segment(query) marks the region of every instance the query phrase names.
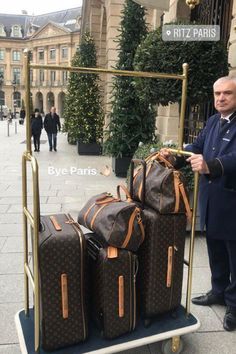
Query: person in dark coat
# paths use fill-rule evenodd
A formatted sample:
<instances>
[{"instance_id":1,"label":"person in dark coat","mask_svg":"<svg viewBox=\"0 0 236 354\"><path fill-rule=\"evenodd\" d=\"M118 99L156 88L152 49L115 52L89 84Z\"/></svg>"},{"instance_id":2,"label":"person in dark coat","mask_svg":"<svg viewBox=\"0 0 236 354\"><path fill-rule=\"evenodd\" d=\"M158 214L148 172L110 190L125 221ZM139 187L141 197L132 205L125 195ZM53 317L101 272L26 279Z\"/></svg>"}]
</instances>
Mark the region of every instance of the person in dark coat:
<instances>
[{"instance_id":1,"label":"person in dark coat","mask_svg":"<svg viewBox=\"0 0 236 354\"><path fill-rule=\"evenodd\" d=\"M20 118L21 124L24 124L24 120L26 115L26 113L24 109L21 109L20 112Z\"/></svg>"},{"instance_id":2,"label":"person in dark coat","mask_svg":"<svg viewBox=\"0 0 236 354\"><path fill-rule=\"evenodd\" d=\"M211 273L212 289L204 295L191 299L194 304L204 306L218 304L227 306L223 324L224 330L231 331L236 329L236 77L223 77L216 81L214 85L214 95L215 107L219 113L212 116L208 119L206 125L193 144L189 145L184 149L195 153L186 160L191 164L192 170L201 173L199 194L200 208L200 217L202 229L206 225L206 237ZM162 154L167 157L171 158L170 154L167 149L162 149Z\"/></svg>"},{"instance_id":3,"label":"person in dark coat","mask_svg":"<svg viewBox=\"0 0 236 354\"><path fill-rule=\"evenodd\" d=\"M61 130L61 127L59 115L56 112L56 108L54 107L52 107L50 111L50 113L46 114L44 121L44 127L47 133L48 137L49 147L49 151L53 151L52 150L53 147L54 151L57 151L57 132Z\"/></svg>"},{"instance_id":4,"label":"person in dark coat","mask_svg":"<svg viewBox=\"0 0 236 354\"><path fill-rule=\"evenodd\" d=\"M41 132L43 127L43 123L41 114L39 113L39 109L36 108L34 113L31 117L31 132L33 137L35 152L39 152L40 150L40 140Z\"/></svg>"}]
</instances>

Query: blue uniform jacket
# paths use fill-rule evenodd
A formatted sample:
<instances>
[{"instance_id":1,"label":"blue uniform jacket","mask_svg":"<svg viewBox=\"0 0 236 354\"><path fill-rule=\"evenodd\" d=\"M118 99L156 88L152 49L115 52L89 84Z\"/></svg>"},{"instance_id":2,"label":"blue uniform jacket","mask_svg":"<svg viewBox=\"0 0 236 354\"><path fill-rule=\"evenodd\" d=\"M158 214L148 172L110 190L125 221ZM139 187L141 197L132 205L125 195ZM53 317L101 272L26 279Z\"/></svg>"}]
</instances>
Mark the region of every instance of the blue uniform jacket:
<instances>
[{"instance_id":1,"label":"blue uniform jacket","mask_svg":"<svg viewBox=\"0 0 236 354\"><path fill-rule=\"evenodd\" d=\"M236 114L230 122L225 124L220 130L220 114L215 114L209 118L206 125L194 143L186 147L186 150L191 151L197 154L202 154L206 162L217 159L220 165L222 171L221 176L214 178L209 175L202 175L200 178L200 188L199 192L200 212L201 225L202 230L207 221L207 236L211 238L230 240L236 240Z\"/></svg>"}]
</instances>

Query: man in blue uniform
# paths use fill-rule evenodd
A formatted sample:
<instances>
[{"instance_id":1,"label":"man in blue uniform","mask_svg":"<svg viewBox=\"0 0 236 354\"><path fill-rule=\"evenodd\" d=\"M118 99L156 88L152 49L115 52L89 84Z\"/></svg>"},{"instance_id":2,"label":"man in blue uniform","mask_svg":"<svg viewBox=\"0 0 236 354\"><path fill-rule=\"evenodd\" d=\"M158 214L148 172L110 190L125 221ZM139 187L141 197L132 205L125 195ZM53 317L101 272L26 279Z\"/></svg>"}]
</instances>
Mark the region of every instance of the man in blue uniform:
<instances>
[{"instance_id":1,"label":"man in blue uniform","mask_svg":"<svg viewBox=\"0 0 236 354\"><path fill-rule=\"evenodd\" d=\"M231 331L236 329L236 77L224 77L217 80L214 85L214 99L215 107L219 113L214 115L209 118L206 125L193 144L188 145L185 149L194 153L194 154L186 160L191 164L192 170L201 173L199 194L200 204L200 216L202 229L206 224L206 236L211 274L212 289L204 295L191 299L194 304L204 306L218 304L227 306L223 324L224 330ZM162 154L169 158L170 153L166 149L162 149Z\"/></svg>"}]
</instances>

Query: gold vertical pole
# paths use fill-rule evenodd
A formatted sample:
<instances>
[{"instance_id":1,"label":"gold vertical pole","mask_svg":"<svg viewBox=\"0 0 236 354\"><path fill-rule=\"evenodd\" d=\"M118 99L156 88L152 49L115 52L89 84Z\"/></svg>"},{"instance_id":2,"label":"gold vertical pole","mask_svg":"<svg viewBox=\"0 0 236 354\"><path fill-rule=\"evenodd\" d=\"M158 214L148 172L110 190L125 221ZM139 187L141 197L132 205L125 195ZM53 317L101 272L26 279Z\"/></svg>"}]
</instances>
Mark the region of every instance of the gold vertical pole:
<instances>
[{"instance_id":1,"label":"gold vertical pole","mask_svg":"<svg viewBox=\"0 0 236 354\"><path fill-rule=\"evenodd\" d=\"M34 264L33 268L34 276L34 282L35 290L34 294L35 306L34 313L35 319L34 317L35 331L35 351L39 350L40 336L40 306L39 283L39 272L38 251L39 229L40 216L39 203L39 193L38 170L38 164L36 159L32 156L31 160L33 176L33 207L34 229L33 251L34 257Z\"/></svg>"},{"instance_id":2,"label":"gold vertical pole","mask_svg":"<svg viewBox=\"0 0 236 354\"><path fill-rule=\"evenodd\" d=\"M186 311L188 315L190 312L191 295L192 287L193 264L194 243L195 232L196 220L197 209L198 199L198 192L199 176L198 172L195 172L194 177L194 187L193 208L193 212L191 230L191 234L189 252L189 264L188 275L187 286L186 307Z\"/></svg>"},{"instance_id":3,"label":"gold vertical pole","mask_svg":"<svg viewBox=\"0 0 236 354\"><path fill-rule=\"evenodd\" d=\"M28 235L27 222L27 218L24 212L24 209L27 208L27 173L26 162L27 162L25 154L24 154L22 158L22 192L23 212L23 232L24 252L24 303L25 315L28 316L29 314L29 290L28 277L26 271L26 266L28 266Z\"/></svg>"},{"instance_id":4,"label":"gold vertical pole","mask_svg":"<svg viewBox=\"0 0 236 354\"><path fill-rule=\"evenodd\" d=\"M181 149L183 148L183 144L184 128L184 124L186 108L187 96L187 91L188 75L188 71L189 65L186 63L184 63L183 66L183 75L184 77L182 81L182 93L181 104L180 117L178 131L178 148Z\"/></svg>"},{"instance_id":5,"label":"gold vertical pole","mask_svg":"<svg viewBox=\"0 0 236 354\"><path fill-rule=\"evenodd\" d=\"M25 86L25 97L26 117L26 144L27 148L26 149L28 154L32 155L31 144L31 136L30 117L30 70L30 53L26 48L24 51L24 66Z\"/></svg>"}]
</instances>

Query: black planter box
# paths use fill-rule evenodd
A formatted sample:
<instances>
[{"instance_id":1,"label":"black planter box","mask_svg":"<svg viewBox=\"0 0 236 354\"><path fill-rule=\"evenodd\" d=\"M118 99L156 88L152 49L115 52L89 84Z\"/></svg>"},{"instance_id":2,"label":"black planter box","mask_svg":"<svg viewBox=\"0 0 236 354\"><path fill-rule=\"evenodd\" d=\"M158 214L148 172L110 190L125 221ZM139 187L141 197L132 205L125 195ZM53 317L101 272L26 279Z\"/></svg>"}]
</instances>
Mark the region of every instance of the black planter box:
<instances>
[{"instance_id":1,"label":"black planter box","mask_svg":"<svg viewBox=\"0 0 236 354\"><path fill-rule=\"evenodd\" d=\"M83 155L101 155L102 149L100 144L94 143L82 143L78 141L78 154Z\"/></svg>"},{"instance_id":2,"label":"black planter box","mask_svg":"<svg viewBox=\"0 0 236 354\"><path fill-rule=\"evenodd\" d=\"M127 172L132 158L130 157L120 157L118 158L112 157L112 166L113 172L114 172L116 176L121 177L127 177Z\"/></svg>"}]
</instances>

